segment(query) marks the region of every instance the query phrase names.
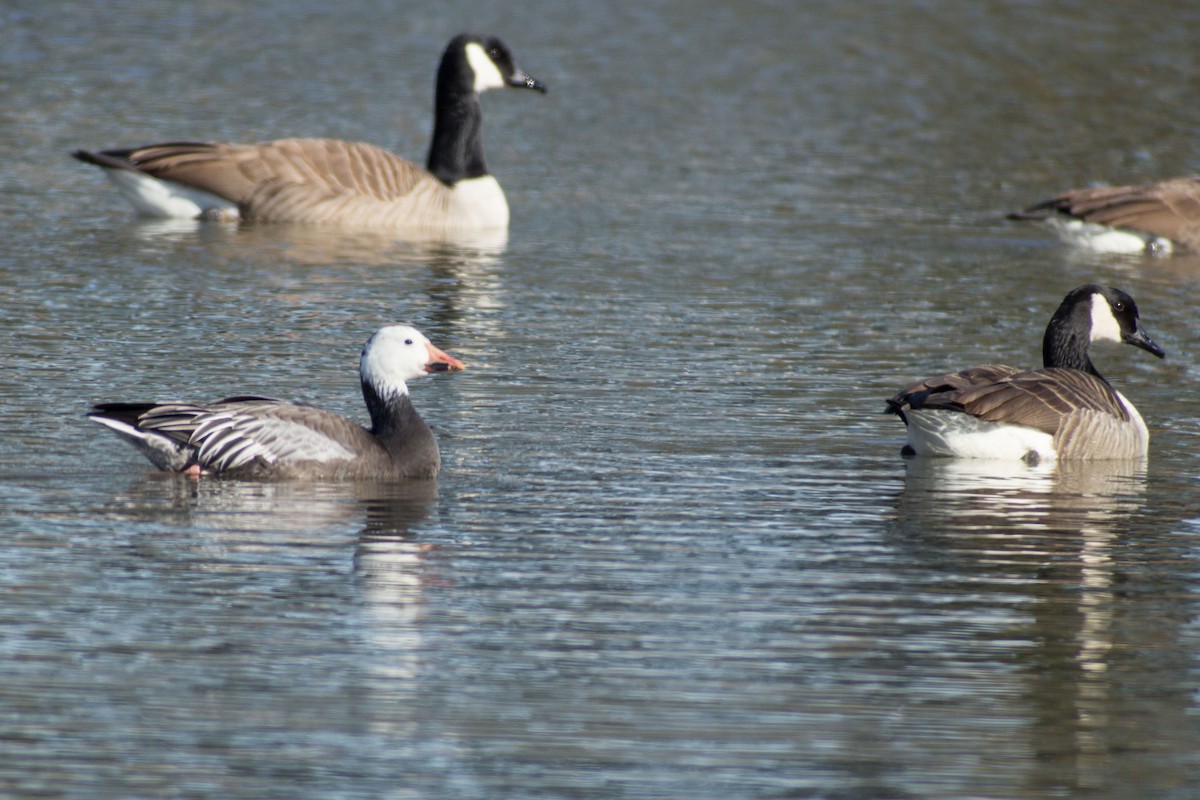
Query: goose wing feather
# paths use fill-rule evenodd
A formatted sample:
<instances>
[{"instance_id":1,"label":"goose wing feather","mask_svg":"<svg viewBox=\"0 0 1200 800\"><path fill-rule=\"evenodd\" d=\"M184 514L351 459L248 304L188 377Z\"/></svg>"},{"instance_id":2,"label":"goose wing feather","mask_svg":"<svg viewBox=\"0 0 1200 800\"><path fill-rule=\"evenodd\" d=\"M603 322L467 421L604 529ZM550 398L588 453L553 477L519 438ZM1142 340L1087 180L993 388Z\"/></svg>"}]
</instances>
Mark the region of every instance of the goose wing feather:
<instances>
[{"instance_id":1,"label":"goose wing feather","mask_svg":"<svg viewBox=\"0 0 1200 800\"><path fill-rule=\"evenodd\" d=\"M154 177L194 187L233 201L246 208L250 217L261 218L255 211L256 198L273 196L279 189L267 190L263 187L291 186L293 192L306 192L318 200L341 195L355 195L381 202L388 202L403 198L423 183L438 181L417 165L372 144L330 139L283 139L253 144L180 142L159 144L123 151L112 151L107 154L122 158L135 168Z\"/></svg>"},{"instance_id":2,"label":"goose wing feather","mask_svg":"<svg viewBox=\"0 0 1200 800\"><path fill-rule=\"evenodd\" d=\"M959 371L947 373L920 381L902 390L894 396L891 402L903 401L909 396L929 391L948 391L964 389L977 385L992 383L1004 379L1020 372L1020 370L1006 365L993 364L978 366Z\"/></svg>"},{"instance_id":3,"label":"goose wing feather","mask_svg":"<svg viewBox=\"0 0 1200 800\"><path fill-rule=\"evenodd\" d=\"M998 380L959 386L948 385L944 390L936 387L908 398L910 407L961 411L990 422L1024 425L1054 435L1058 434L1065 419L1071 416L1092 414L1111 417L1117 425L1129 421L1129 413L1115 391L1106 382L1079 370L1046 368L1016 372Z\"/></svg>"},{"instance_id":4,"label":"goose wing feather","mask_svg":"<svg viewBox=\"0 0 1200 800\"><path fill-rule=\"evenodd\" d=\"M887 401L887 411L904 418L904 409L914 406L922 407L930 396L962 391L975 386L991 384L1017 374L1020 370L1006 365L993 364L978 366L959 371L947 373L917 382L900 391Z\"/></svg>"},{"instance_id":5,"label":"goose wing feather","mask_svg":"<svg viewBox=\"0 0 1200 800\"><path fill-rule=\"evenodd\" d=\"M204 406L180 403L159 405L141 417L139 427L189 444L197 449L196 461L204 468L219 471L235 470L259 459L268 464L351 460L364 451L378 446L364 428L339 415L312 406L267 399L237 399Z\"/></svg>"},{"instance_id":6,"label":"goose wing feather","mask_svg":"<svg viewBox=\"0 0 1200 800\"><path fill-rule=\"evenodd\" d=\"M1191 247L1200 246L1200 177L1185 177L1148 185L1088 188L1069 191L1034 205L1012 216L1022 219L1045 219L1058 213L1092 223L1142 232L1172 240Z\"/></svg>"}]
</instances>

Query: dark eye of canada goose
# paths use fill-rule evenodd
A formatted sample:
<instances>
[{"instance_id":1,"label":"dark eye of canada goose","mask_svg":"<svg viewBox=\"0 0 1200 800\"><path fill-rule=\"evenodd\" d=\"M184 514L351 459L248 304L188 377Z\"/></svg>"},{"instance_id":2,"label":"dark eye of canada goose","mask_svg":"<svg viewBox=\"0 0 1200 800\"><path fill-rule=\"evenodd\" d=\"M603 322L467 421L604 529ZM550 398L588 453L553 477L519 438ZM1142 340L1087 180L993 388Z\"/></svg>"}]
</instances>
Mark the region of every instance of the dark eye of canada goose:
<instances>
[{"instance_id":1,"label":"dark eye of canada goose","mask_svg":"<svg viewBox=\"0 0 1200 800\"><path fill-rule=\"evenodd\" d=\"M502 44L497 43L490 46L487 50L489 56L494 63L503 70L511 69L511 56Z\"/></svg>"},{"instance_id":2,"label":"dark eye of canada goose","mask_svg":"<svg viewBox=\"0 0 1200 800\"><path fill-rule=\"evenodd\" d=\"M1125 309L1125 304L1121 301L1117 301L1114 305L1114 309L1118 312L1123 312Z\"/></svg>"}]
</instances>

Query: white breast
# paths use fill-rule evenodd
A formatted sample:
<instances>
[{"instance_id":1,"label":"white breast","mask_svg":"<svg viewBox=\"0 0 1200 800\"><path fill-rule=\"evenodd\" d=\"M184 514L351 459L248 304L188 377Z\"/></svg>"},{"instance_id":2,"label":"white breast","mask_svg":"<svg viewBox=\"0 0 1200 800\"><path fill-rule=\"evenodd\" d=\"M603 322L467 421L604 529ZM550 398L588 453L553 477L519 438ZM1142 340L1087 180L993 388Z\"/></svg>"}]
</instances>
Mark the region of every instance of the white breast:
<instances>
[{"instance_id":1,"label":"white breast","mask_svg":"<svg viewBox=\"0 0 1200 800\"><path fill-rule=\"evenodd\" d=\"M504 194L497 180L491 174L481 177L459 181L450 190L449 215L448 213L449 227L460 228L493 228L506 227L509 223L509 208Z\"/></svg>"}]
</instances>

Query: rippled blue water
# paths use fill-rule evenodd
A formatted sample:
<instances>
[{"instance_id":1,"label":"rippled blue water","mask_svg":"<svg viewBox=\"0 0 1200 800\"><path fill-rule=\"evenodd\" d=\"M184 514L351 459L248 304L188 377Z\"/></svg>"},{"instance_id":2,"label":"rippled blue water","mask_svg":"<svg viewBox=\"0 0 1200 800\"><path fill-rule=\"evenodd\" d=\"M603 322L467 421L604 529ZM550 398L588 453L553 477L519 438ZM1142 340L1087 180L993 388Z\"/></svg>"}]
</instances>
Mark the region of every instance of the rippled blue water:
<instances>
[{"instance_id":1,"label":"rippled blue water","mask_svg":"<svg viewBox=\"0 0 1200 800\"><path fill-rule=\"evenodd\" d=\"M1200 160L1192 81L1197 12L1184 2L1144 11L1095 5L736 3L700 11L686 3L344 4L125 3L14 4L0 11L0 219L0 621L0 794L29 797L440 797L1193 798L1198 781L1196 576L1200 522L1195 305L1200 269L1195 257L1106 259L1071 253L1042 231L1005 222L1003 212L1070 186L1191 174ZM462 28L496 32L551 94L484 97L488 157L514 208L508 240L453 248L307 230L140 223L69 150L171 139L329 135L374 141L420 160L426 150L433 65L445 40ZM360 344L381 322L414 322L470 369L413 383L414 400L441 440L445 472L436 484L247 485L152 475L136 453L82 417L90 401L263 394L307 400L362 418L355 369ZM899 459L902 426L882 413L883 399L910 378L986 360L1036 364L1043 324L1068 288L1097 279L1130 290L1167 361L1127 348L1105 348L1095 360L1149 420L1153 452L1147 464L1037 470Z\"/></svg>"}]
</instances>

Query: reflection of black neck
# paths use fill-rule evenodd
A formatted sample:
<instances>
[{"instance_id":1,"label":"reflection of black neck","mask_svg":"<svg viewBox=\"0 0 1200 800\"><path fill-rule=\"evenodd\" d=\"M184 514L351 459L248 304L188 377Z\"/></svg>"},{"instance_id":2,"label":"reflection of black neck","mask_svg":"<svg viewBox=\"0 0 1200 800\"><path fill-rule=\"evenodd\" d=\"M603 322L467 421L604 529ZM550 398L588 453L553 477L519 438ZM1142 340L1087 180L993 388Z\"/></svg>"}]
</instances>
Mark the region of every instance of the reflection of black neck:
<instances>
[{"instance_id":1,"label":"reflection of black neck","mask_svg":"<svg viewBox=\"0 0 1200 800\"><path fill-rule=\"evenodd\" d=\"M464 51L459 47L452 52L448 50L439 68L435 96L435 123L427 164L427 170L449 187L463 179L482 177L489 173L484 160L482 138L482 111L479 97L472 84L473 72L467 63Z\"/></svg>"}]
</instances>

